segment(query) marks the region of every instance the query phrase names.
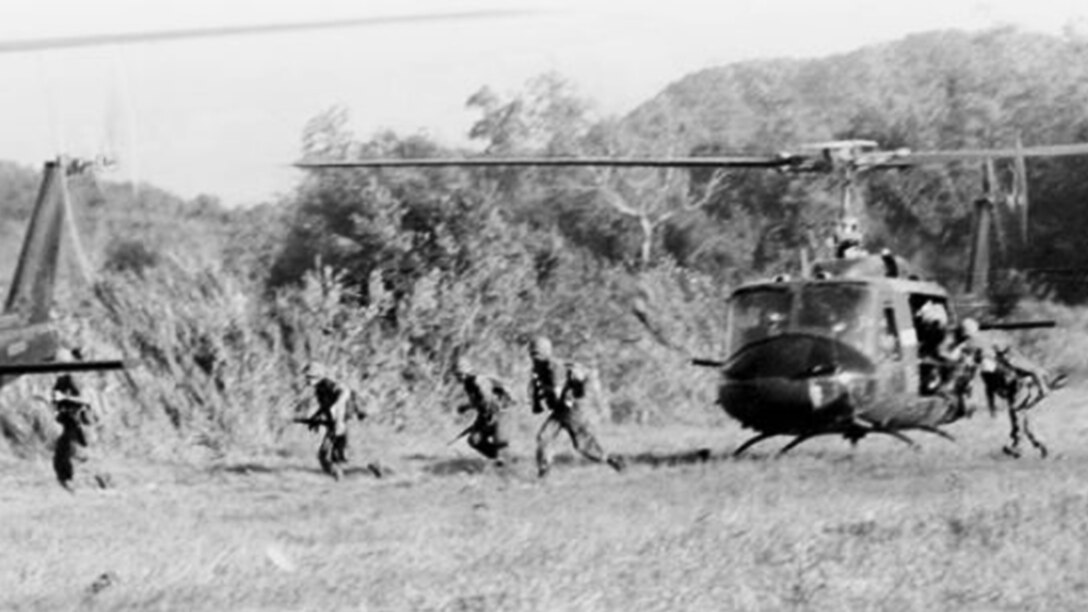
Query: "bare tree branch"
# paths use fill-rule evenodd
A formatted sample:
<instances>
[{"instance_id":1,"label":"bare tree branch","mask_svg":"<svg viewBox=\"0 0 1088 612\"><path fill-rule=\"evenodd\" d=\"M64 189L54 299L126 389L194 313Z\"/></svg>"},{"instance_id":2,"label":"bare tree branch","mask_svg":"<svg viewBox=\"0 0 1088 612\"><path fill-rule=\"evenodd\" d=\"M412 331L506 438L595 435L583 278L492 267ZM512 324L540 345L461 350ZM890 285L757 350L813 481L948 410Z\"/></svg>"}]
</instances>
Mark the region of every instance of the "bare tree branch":
<instances>
[{"instance_id":1,"label":"bare tree branch","mask_svg":"<svg viewBox=\"0 0 1088 612\"><path fill-rule=\"evenodd\" d=\"M643 211L640 211L628 205L625 199L615 190L611 188L604 188L597 191L605 197L606 202L620 213L640 219L648 215Z\"/></svg>"}]
</instances>

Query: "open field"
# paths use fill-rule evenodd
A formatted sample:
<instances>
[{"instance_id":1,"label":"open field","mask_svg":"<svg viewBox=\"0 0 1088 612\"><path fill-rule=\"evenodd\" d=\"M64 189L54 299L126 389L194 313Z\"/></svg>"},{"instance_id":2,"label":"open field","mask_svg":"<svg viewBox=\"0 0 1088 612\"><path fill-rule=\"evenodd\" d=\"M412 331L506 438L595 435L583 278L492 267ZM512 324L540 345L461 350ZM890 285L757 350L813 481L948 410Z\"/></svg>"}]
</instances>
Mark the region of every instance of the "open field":
<instances>
[{"instance_id":1,"label":"open field","mask_svg":"<svg viewBox=\"0 0 1088 612\"><path fill-rule=\"evenodd\" d=\"M918 435L924 450L914 453L891 439L866 440L856 450L836 439L818 440L779 460L770 455L781 443L760 446L751 458L734 460L721 457L746 435L731 423L717 430L672 427L603 429L602 442L625 453L633 463L623 476L598 466L567 462L545 484L533 480L528 433L521 431L521 458L510 475L484 470L462 444L385 437L383 460L395 473L379 481L362 468L378 433L360 436L353 469L341 484L324 478L301 444L283 456L221 460L202 466L139 465L133 460L114 461L115 489L66 492L54 484L47 461L0 464L0 610L114 609L620 610L941 609L970 610L1079 609L1088 603L1088 393L1084 388L1060 391L1034 420L1053 457L1008 460L999 453L1007 424L982 415L950 427L959 443ZM713 447L711 459L701 462L687 451Z\"/></svg>"}]
</instances>

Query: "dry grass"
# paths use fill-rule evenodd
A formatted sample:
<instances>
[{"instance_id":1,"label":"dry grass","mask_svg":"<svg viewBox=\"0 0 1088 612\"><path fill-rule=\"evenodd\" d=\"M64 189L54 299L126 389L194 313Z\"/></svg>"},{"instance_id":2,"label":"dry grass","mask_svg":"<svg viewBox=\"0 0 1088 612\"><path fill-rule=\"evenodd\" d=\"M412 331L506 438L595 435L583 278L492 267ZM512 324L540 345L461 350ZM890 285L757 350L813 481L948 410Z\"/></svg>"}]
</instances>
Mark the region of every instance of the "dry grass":
<instances>
[{"instance_id":1,"label":"dry grass","mask_svg":"<svg viewBox=\"0 0 1088 612\"><path fill-rule=\"evenodd\" d=\"M735 461L720 456L745 435L736 428L603 429L602 441L637 461L622 477L596 465L566 464L545 484L530 479L531 428L526 422L515 439L522 456L511 476L484 470L461 443L361 430L355 466L378 454L395 474L379 481L357 468L339 485L319 475L310 454L316 441L303 431L287 435L281 456L224 458L211 466L158 465L146 467L115 460L115 490L66 493L52 483L46 461L0 464L0 585L0 609L138 609L723 610L838 609L903 610L1077 609L1088 603L1088 504L1085 391L1063 390L1036 420L1038 430L1056 453L1052 459L1009 460L999 455L1006 424L982 415L953 427L959 444L926 437L923 452L909 452L891 440L868 440L853 451L842 440L818 440L781 460L762 455ZM685 461L688 451L710 446L716 451L707 462ZM94 594L91 584L105 573L110 584Z\"/></svg>"}]
</instances>

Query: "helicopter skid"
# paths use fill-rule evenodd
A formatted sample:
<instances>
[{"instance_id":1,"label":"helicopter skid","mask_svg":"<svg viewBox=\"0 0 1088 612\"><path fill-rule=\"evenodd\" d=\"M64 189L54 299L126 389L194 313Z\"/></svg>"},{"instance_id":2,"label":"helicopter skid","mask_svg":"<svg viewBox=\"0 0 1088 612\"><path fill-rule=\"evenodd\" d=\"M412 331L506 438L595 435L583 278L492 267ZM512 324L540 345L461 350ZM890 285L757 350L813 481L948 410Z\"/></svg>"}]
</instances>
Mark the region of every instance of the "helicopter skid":
<instances>
[{"instance_id":1,"label":"helicopter skid","mask_svg":"<svg viewBox=\"0 0 1088 612\"><path fill-rule=\"evenodd\" d=\"M782 449L778 451L777 456L781 456L807 441L817 437L829 435L841 435L853 444L867 435L872 434L880 434L892 437L902 442L913 449L917 450L921 447L899 429L870 426L866 427L856 426L848 430L820 430L798 434L780 433L760 433L745 441L732 454L733 458L739 457L750 448L763 441L775 437L785 435L794 435L793 439L788 442ZM952 435L936 427L921 426L910 428L933 434L951 441L956 441Z\"/></svg>"}]
</instances>

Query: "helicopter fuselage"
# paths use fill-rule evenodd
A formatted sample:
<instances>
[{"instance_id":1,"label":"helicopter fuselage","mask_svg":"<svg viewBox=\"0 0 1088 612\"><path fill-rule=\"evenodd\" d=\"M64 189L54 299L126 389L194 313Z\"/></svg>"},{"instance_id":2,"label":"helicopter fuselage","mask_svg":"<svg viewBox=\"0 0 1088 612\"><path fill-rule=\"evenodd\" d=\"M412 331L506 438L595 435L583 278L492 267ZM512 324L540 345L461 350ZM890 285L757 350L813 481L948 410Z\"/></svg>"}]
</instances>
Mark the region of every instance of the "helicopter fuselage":
<instances>
[{"instance_id":1,"label":"helicopter fuselage","mask_svg":"<svg viewBox=\"0 0 1088 612\"><path fill-rule=\"evenodd\" d=\"M759 432L750 444L781 434L797 438L790 446L817 435L840 434L853 442L871 433L888 434L907 441L901 432L914 429L943 434L937 428L964 415L964 404L946 392L948 369L935 361L936 351L954 320L948 293L936 283L908 278L848 276L820 279L783 280L746 285L736 290L730 300L727 342L729 357L723 365L718 401L722 408L746 427ZM936 327L922 315L926 310L943 312L943 323Z\"/></svg>"},{"instance_id":2,"label":"helicopter fuselage","mask_svg":"<svg viewBox=\"0 0 1088 612\"><path fill-rule=\"evenodd\" d=\"M13 314L1 314L0 319L0 388L14 379L15 371L21 366L46 362L53 359L58 347L58 337L54 326L51 322L28 324L23 317Z\"/></svg>"}]
</instances>

